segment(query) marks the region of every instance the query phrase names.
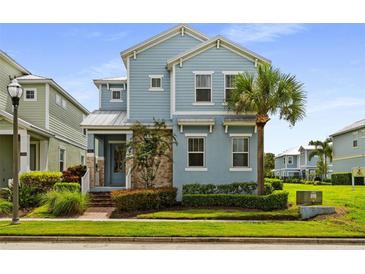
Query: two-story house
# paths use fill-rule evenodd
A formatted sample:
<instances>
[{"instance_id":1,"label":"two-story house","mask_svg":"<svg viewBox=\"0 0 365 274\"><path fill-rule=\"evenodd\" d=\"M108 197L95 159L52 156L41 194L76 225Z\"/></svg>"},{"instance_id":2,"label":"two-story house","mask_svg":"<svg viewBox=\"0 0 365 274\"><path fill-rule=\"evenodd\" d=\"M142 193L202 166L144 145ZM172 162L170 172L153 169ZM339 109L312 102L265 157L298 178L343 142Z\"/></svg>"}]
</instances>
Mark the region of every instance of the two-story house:
<instances>
[{"instance_id":1,"label":"two-story house","mask_svg":"<svg viewBox=\"0 0 365 274\"><path fill-rule=\"evenodd\" d=\"M303 145L301 146L292 148L285 151L279 154L275 158L275 168L273 171L275 176L282 178L289 178L291 177L307 179L313 179L316 174L316 167L319 157L315 156L310 159L309 155L315 147L310 145Z\"/></svg>"},{"instance_id":2,"label":"two-story house","mask_svg":"<svg viewBox=\"0 0 365 274\"><path fill-rule=\"evenodd\" d=\"M233 89L235 76L240 73L247 72L255 73L259 63L271 63L267 59L220 36L210 38L186 25L179 25L121 52L121 57L126 67L128 76L93 80L99 91L100 105L99 109L91 113L80 125L88 131L88 148L87 161L90 172L91 189L129 188L138 187L138 174L130 174L130 170L124 163L126 142L132 138L131 125L137 121L151 126L154 118L164 120L172 134L176 135L178 145L174 146L172 153L173 161L164 164L154 183L159 186L171 184L179 189L179 194L183 184L198 182L203 183L224 183L256 181L257 137L255 126L255 113L235 113L227 110L226 101Z\"/></svg>"},{"instance_id":3,"label":"two-story house","mask_svg":"<svg viewBox=\"0 0 365 274\"><path fill-rule=\"evenodd\" d=\"M12 147L13 127L12 122L13 118L11 100L7 91L7 86L12 79L16 78L23 88L23 95L19 103L20 172L32 170L40 170L61 171L72 165L85 163L86 158L86 133L80 126L81 121L89 114L88 110L84 107L52 79L34 75L14 60L4 52L0 50L0 173L0 187L5 187L12 176Z\"/></svg>"},{"instance_id":4,"label":"two-story house","mask_svg":"<svg viewBox=\"0 0 365 274\"><path fill-rule=\"evenodd\" d=\"M347 172L351 173L355 169L360 170L365 168L365 119L355 122L332 134L331 136L333 143L333 173L343 172Z\"/></svg>"}]
</instances>

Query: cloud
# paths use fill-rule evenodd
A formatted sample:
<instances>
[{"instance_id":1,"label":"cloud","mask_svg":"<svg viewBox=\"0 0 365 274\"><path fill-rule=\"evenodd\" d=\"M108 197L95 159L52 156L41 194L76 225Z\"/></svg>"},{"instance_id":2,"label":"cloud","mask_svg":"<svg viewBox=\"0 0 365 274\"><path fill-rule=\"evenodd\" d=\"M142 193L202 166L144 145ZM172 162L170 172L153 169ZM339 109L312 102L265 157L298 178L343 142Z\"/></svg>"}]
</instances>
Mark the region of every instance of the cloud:
<instances>
[{"instance_id":1,"label":"cloud","mask_svg":"<svg viewBox=\"0 0 365 274\"><path fill-rule=\"evenodd\" d=\"M300 24L233 24L228 28L223 31L223 35L227 36L230 39L241 43L256 42L270 42L282 36L291 35L305 30L304 26Z\"/></svg>"},{"instance_id":2,"label":"cloud","mask_svg":"<svg viewBox=\"0 0 365 274\"><path fill-rule=\"evenodd\" d=\"M308 108L307 112L308 114L317 113L319 112L335 110L342 111L345 109L347 109L359 107L365 107L365 99L363 99L356 97L339 97L332 100L328 100L324 105L323 102L319 102L315 104L308 104Z\"/></svg>"}]
</instances>

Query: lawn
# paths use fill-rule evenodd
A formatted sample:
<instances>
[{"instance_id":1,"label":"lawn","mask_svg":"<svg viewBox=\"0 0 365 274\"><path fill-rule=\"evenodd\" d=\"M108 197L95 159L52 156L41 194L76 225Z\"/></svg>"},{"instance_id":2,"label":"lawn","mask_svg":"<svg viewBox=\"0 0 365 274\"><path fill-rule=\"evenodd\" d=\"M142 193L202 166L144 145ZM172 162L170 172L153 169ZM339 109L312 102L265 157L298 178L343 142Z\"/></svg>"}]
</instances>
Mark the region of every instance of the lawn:
<instances>
[{"instance_id":1,"label":"lawn","mask_svg":"<svg viewBox=\"0 0 365 274\"><path fill-rule=\"evenodd\" d=\"M346 209L347 214L340 216L334 216L322 219L307 221L274 221L266 222L262 221L250 222L217 222L212 221L206 222L202 221L192 222L122 222L60 221L56 222L48 221L25 221L20 224L15 226L9 225L9 221L0 221L0 235L62 235L97 236L200 236L205 237L212 236L235 237L241 236L256 237L365 237L365 187L359 185L353 192L350 186L324 186L302 185L286 184L284 188L290 193L289 198L291 203L295 203L295 190L323 190L324 205L334 205Z\"/></svg>"}]
</instances>

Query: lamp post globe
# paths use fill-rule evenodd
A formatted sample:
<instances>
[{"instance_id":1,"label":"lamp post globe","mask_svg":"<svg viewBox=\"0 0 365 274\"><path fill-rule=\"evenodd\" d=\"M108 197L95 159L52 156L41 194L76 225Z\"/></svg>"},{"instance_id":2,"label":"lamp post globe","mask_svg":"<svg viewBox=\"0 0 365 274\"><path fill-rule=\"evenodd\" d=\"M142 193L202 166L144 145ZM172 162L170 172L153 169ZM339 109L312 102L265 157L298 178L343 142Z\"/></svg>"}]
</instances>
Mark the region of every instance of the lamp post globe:
<instances>
[{"instance_id":1,"label":"lamp post globe","mask_svg":"<svg viewBox=\"0 0 365 274\"><path fill-rule=\"evenodd\" d=\"M12 100L13 110L13 182L12 186L13 192L13 205L12 224L19 224L19 186L18 182L19 170L19 147L18 140L18 109L19 101L23 93L23 89L16 79L13 79L11 83L7 86L8 93Z\"/></svg>"}]
</instances>

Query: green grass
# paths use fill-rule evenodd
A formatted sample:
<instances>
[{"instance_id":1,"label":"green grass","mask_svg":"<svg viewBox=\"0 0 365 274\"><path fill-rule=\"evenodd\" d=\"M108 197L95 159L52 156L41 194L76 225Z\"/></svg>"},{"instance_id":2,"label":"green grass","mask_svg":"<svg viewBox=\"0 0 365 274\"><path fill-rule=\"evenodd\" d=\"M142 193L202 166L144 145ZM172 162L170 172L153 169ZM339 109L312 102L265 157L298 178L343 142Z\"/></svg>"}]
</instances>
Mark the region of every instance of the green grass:
<instances>
[{"instance_id":1,"label":"green grass","mask_svg":"<svg viewBox=\"0 0 365 274\"><path fill-rule=\"evenodd\" d=\"M104 222L79 221L25 221L16 226L10 225L8 221L0 221L0 235L65 235L88 236L200 236L205 237L212 236L235 237L239 236L258 237L365 237L365 187L361 186L356 187L355 191L352 191L351 186L322 186L304 185L286 184L284 189L290 192L289 198L291 203L295 203L295 190L323 190L324 205L332 205L346 209L347 214L340 216L334 216L323 219L307 221L275 221L265 222L261 221L251 222L206 222L202 221L192 222Z\"/></svg>"},{"instance_id":2,"label":"green grass","mask_svg":"<svg viewBox=\"0 0 365 274\"><path fill-rule=\"evenodd\" d=\"M36 208L32 211L25 217L30 218L54 218L55 216L53 214L49 213L49 209L48 205L43 205L41 206Z\"/></svg>"},{"instance_id":3,"label":"green grass","mask_svg":"<svg viewBox=\"0 0 365 274\"><path fill-rule=\"evenodd\" d=\"M173 210L161 211L152 213L136 215L138 219L191 219L196 220L200 219L215 220L298 220L300 216L297 208L292 208L287 210L279 210L270 212L256 211L245 211L237 209L189 209Z\"/></svg>"}]
</instances>

